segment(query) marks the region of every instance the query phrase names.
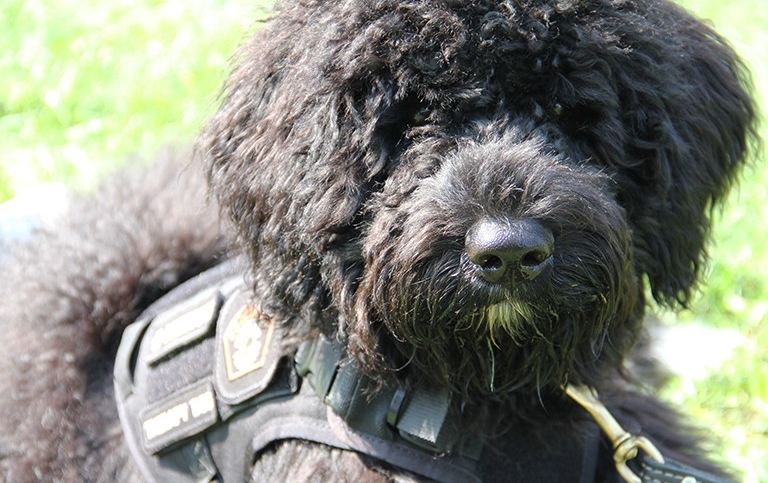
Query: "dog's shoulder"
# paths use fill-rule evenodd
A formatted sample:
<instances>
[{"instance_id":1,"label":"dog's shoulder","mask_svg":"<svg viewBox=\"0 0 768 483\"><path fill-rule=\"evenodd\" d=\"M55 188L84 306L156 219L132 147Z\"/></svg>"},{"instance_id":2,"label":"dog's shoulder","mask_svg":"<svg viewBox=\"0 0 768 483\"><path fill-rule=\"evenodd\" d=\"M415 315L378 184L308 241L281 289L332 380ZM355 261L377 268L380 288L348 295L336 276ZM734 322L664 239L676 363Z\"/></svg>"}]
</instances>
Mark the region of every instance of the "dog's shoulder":
<instances>
[{"instance_id":1,"label":"dog's shoulder","mask_svg":"<svg viewBox=\"0 0 768 483\"><path fill-rule=\"evenodd\" d=\"M116 418L111 384L114 352L122 331L147 306L181 282L226 257L227 237L221 229L217 207L206 204L204 176L189 165L192 158L186 151L162 156L153 164L136 163L109 176L95 191L72 194L64 213L6 248L0 261L3 275L0 285L4 353L0 361L0 444L3 448L0 470L14 481L24 481L21 475L48 474L79 475L72 480L115 472L122 449L121 433L104 429L115 426Z\"/></svg>"}]
</instances>

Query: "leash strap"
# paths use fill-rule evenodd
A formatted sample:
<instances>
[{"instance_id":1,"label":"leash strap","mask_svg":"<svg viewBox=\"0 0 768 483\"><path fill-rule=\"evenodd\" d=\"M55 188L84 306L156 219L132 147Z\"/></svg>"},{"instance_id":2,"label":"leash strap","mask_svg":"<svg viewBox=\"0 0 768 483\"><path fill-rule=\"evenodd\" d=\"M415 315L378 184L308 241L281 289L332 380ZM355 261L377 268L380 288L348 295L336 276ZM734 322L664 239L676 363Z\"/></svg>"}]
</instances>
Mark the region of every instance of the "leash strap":
<instances>
[{"instance_id":1,"label":"leash strap","mask_svg":"<svg viewBox=\"0 0 768 483\"><path fill-rule=\"evenodd\" d=\"M662 462L658 462L644 454L640 458L640 469L639 476L643 483L733 483L729 481L708 473L703 472L691 467L670 459L666 459Z\"/></svg>"},{"instance_id":2,"label":"leash strap","mask_svg":"<svg viewBox=\"0 0 768 483\"><path fill-rule=\"evenodd\" d=\"M600 401L597 392L590 387L575 385L567 385L563 387L565 393L586 410L592 416L611 442L614 449L613 457L618 472L627 483L729 483L714 475L695 469L671 459L665 459L652 442L643 436L632 435L621 427L605 406ZM628 463L636 458L639 462L640 468L639 474L629 467Z\"/></svg>"}]
</instances>

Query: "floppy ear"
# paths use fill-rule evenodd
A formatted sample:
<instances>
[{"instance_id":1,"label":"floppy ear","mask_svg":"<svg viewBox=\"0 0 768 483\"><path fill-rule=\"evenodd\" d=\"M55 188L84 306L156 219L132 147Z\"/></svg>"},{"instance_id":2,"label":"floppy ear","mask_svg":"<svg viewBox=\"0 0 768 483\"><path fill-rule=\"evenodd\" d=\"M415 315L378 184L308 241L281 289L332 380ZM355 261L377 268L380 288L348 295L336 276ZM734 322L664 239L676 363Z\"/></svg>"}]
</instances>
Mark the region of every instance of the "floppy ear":
<instances>
[{"instance_id":1,"label":"floppy ear","mask_svg":"<svg viewBox=\"0 0 768 483\"><path fill-rule=\"evenodd\" d=\"M712 210L734 181L739 167L744 163L747 149L754 136L755 108L750 93L747 71L732 49L711 29L677 7L670 4L654 21L652 33L632 31L631 23L620 34L625 47L622 53L604 58L617 86L622 148L615 150L606 163L614 166L619 192L619 201L625 208L633 230L635 258L638 272L646 275L654 298L665 305L686 305L706 262L706 243L710 231ZM592 134L599 139L599 131ZM605 144L612 140L598 141Z\"/></svg>"},{"instance_id":2,"label":"floppy ear","mask_svg":"<svg viewBox=\"0 0 768 483\"><path fill-rule=\"evenodd\" d=\"M744 163L750 138L754 136L755 107L748 91L746 69L729 46L708 27L693 20L686 25L683 21L678 30L682 44L687 48L680 62L676 76L671 78L663 65L657 67L658 83L665 86L658 101L637 96L628 111L634 139L629 152L639 164L630 170L638 188L624 194L630 199L629 205L638 209L631 215L636 231L636 260L648 277L654 297L662 303L686 305L706 260L706 243L710 230L713 207L721 200L736 177L738 168Z\"/></svg>"},{"instance_id":3,"label":"floppy ear","mask_svg":"<svg viewBox=\"0 0 768 483\"><path fill-rule=\"evenodd\" d=\"M338 35L338 19L331 18L333 12L289 7L242 47L235 58L236 66L226 82L221 106L201 136L198 146L206 155L211 189L225 212L233 219L256 272L255 285L262 285L263 302L278 312L282 306L291 314L318 292L322 263L327 265L338 259L337 267L322 270L348 270L351 263L328 254L354 238L355 220L382 166L374 149L370 148L374 115L360 110L376 111L375 95L366 92L366 106L356 103L355 92L363 83L352 77L345 78L339 71L366 72L365 66L350 64L375 62L361 54L345 63L337 43L323 36Z\"/></svg>"}]
</instances>

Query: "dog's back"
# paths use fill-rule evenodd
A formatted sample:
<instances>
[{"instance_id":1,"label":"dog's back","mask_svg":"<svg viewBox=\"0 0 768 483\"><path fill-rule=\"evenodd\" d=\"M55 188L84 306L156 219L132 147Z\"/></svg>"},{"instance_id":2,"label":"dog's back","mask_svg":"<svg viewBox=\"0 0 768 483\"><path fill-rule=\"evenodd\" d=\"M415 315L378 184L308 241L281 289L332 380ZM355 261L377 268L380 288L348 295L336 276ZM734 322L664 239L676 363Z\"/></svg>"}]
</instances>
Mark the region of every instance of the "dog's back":
<instances>
[{"instance_id":1,"label":"dog's back","mask_svg":"<svg viewBox=\"0 0 768 483\"><path fill-rule=\"evenodd\" d=\"M44 481L128 481L133 465L129 465L112 393L112 369L114 356L124 325L131 323L146 306L179 283L225 257L225 238L221 233L217 207L208 205L205 184L198 168L190 166L190 155L169 155L151 168L135 166L113 176L97 193L76 198L65 216L49 228L43 227L3 257L0 284L0 315L4 346L0 366L0 479L11 482Z\"/></svg>"}]
</instances>

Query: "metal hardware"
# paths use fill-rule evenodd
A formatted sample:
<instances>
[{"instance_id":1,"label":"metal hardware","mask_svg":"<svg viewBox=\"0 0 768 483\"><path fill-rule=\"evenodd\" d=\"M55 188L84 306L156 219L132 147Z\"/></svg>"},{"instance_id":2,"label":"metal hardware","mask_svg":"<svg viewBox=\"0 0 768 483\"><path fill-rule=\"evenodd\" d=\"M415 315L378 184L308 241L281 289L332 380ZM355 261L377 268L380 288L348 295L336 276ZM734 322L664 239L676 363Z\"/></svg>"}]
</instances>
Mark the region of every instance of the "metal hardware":
<instances>
[{"instance_id":1,"label":"metal hardware","mask_svg":"<svg viewBox=\"0 0 768 483\"><path fill-rule=\"evenodd\" d=\"M567 395L588 411L611 441L614 449L614 459L617 470L624 480L630 483L642 483L641 479L627 466L627 462L638 455L638 449L642 449L646 453L654 460L660 463L664 463L664 459L659 451L650 440L642 436L633 435L626 431L621 426L601 402L595 390L587 386L575 385L566 385L562 387Z\"/></svg>"}]
</instances>

